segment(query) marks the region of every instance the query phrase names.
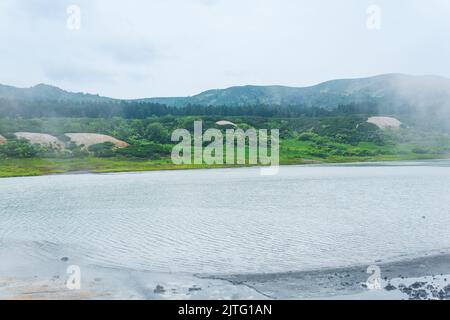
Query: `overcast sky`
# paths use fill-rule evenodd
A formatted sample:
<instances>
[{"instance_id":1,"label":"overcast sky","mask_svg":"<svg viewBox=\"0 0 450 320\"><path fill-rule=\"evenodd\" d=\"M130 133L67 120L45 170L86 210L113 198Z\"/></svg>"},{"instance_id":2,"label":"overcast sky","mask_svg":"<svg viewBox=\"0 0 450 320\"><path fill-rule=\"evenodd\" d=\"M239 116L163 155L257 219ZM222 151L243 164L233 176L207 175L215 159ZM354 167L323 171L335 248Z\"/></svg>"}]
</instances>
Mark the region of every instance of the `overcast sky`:
<instances>
[{"instance_id":1,"label":"overcast sky","mask_svg":"<svg viewBox=\"0 0 450 320\"><path fill-rule=\"evenodd\" d=\"M40 83L52 84L68 90L95 93L120 98L192 95L208 89L248 84L262 85L275 84L294 86L312 85L329 79L361 77L385 73L432 74L450 77L450 1L444 0L244 0L0 0L0 83L23 87L27 87ZM72 17L67 12L67 6L75 4L81 9L81 22L79 31L67 27L67 20ZM381 22L377 30L377 13L367 13L368 6L376 4L381 10ZM69 26L77 26L74 19L69 19Z\"/></svg>"}]
</instances>

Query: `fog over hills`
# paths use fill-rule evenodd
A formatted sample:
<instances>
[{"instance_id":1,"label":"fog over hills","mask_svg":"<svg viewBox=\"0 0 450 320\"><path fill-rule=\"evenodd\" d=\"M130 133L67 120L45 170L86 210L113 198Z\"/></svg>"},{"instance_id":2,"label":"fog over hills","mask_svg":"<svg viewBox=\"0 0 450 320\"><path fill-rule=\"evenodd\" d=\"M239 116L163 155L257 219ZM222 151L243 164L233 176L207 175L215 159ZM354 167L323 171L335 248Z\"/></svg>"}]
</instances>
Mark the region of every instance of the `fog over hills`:
<instances>
[{"instance_id":1,"label":"fog over hills","mask_svg":"<svg viewBox=\"0 0 450 320\"><path fill-rule=\"evenodd\" d=\"M188 105L221 106L290 105L294 106L299 105L333 110L340 105L356 103L373 103L383 108L394 110L410 109L417 110L450 110L450 79L437 76L414 76L399 74L387 74L378 76L366 78L334 80L325 82L314 86L300 88L281 86L242 86L210 90L188 97L146 98L126 101L133 101L157 103L181 107ZM69 92L49 85L40 84L30 88L17 88L9 86L0 85L0 99L37 101L48 100L56 101L91 102L119 101L114 99L91 94Z\"/></svg>"}]
</instances>

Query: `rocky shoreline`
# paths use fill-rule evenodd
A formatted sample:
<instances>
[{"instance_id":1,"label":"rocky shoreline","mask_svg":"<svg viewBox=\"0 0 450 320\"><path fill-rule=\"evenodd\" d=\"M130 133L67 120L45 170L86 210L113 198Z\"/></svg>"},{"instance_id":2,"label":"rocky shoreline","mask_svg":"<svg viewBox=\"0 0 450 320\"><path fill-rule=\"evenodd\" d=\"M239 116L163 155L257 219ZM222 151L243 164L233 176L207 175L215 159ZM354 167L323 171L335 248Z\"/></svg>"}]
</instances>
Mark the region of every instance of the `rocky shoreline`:
<instances>
[{"instance_id":1,"label":"rocky shoreline","mask_svg":"<svg viewBox=\"0 0 450 320\"><path fill-rule=\"evenodd\" d=\"M436 255L432 255L419 258L386 263L378 262L376 266L380 269L379 282L379 288L374 289L367 286L370 275L367 271L368 266L364 266L307 271L272 274L211 275L207 278L224 280L237 285L245 285L272 299L377 299L446 300L450 299L450 254L443 253Z\"/></svg>"}]
</instances>

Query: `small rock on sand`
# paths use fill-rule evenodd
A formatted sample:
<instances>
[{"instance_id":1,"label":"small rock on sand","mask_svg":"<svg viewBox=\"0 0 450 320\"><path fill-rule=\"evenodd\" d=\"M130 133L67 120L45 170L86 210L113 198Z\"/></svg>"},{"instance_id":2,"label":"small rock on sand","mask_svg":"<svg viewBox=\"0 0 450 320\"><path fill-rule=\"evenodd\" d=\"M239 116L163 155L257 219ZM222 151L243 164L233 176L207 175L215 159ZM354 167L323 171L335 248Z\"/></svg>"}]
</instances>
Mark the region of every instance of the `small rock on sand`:
<instances>
[{"instance_id":1,"label":"small rock on sand","mask_svg":"<svg viewBox=\"0 0 450 320\"><path fill-rule=\"evenodd\" d=\"M415 290L409 295L409 299L412 300L425 300L429 298L428 292L427 291L423 289L418 289L420 290Z\"/></svg>"},{"instance_id":2,"label":"small rock on sand","mask_svg":"<svg viewBox=\"0 0 450 320\"><path fill-rule=\"evenodd\" d=\"M398 289L390 283L384 288L386 291L392 291Z\"/></svg>"},{"instance_id":3,"label":"small rock on sand","mask_svg":"<svg viewBox=\"0 0 450 320\"><path fill-rule=\"evenodd\" d=\"M159 294L161 294L165 293L166 290L165 290L163 286L159 285L158 284L154 290L154 293Z\"/></svg>"},{"instance_id":4,"label":"small rock on sand","mask_svg":"<svg viewBox=\"0 0 450 320\"><path fill-rule=\"evenodd\" d=\"M414 283L410 286L411 288L416 289L424 287L427 283L425 282L416 282Z\"/></svg>"},{"instance_id":5,"label":"small rock on sand","mask_svg":"<svg viewBox=\"0 0 450 320\"><path fill-rule=\"evenodd\" d=\"M450 299L450 285L449 285L445 287L437 294L439 294L439 298L442 299Z\"/></svg>"},{"instance_id":6,"label":"small rock on sand","mask_svg":"<svg viewBox=\"0 0 450 320\"><path fill-rule=\"evenodd\" d=\"M196 291L201 291L202 289L202 288L195 286L192 287L188 289L190 293L191 292Z\"/></svg>"}]
</instances>

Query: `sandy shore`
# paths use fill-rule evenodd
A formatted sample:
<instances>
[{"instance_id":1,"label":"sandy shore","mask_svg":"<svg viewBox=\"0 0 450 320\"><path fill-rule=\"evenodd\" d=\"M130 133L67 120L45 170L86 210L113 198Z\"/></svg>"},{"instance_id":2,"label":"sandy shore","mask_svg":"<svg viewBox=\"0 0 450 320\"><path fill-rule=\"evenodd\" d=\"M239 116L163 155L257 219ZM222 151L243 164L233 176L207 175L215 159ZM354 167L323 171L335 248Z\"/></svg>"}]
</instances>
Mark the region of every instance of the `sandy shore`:
<instances>
[{"instance_id":1,"label":"sandy shore","mask_svg":"<svg viewBox=\"0 0 450 320\"><path fill-rule=\"evenodd\" d=\"M0 299L7 300L45 300L62 299L79 300L83 299L102 300L128 299L139 300L147 299L168 300L175 299L179 300L202 299L266 299L263 295L244 285L236 285L224 280L208 279L202 279L191 274L149 272L115 267L93 265L88 262L89 253L80 255L76 249L69 246L62 246L47 242L41 243L32 242L28 243L9 242L0 242L0 255L2 259L0 266ZM80 288L70 289L67 284L71 277L68 272L73 265L79 267L80 273Z\"/></svg>"},{"instance_id":2,"label":"sandy shore","mask_svg":"<svg viewBox=\"0 0 450 320\"><path fill-rule=\"evenodd\" d=\"M61 246L50 243L28 243L0 242L0 255L2 259L0 266L0 299L29 300L40 299L204 299L363 299L450 299L450 254L442 254L395 262L377 264L381 271L381 290L371 290L365 285L368 278L367 266L274 274L236 275L218 275L167 273L159 273L92 265L68 246ZM71 290L66 286L70 276L67 272L70 265L79 266L81 273L80 289Z\"/></svg>"}]
</instances>

